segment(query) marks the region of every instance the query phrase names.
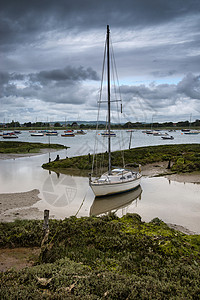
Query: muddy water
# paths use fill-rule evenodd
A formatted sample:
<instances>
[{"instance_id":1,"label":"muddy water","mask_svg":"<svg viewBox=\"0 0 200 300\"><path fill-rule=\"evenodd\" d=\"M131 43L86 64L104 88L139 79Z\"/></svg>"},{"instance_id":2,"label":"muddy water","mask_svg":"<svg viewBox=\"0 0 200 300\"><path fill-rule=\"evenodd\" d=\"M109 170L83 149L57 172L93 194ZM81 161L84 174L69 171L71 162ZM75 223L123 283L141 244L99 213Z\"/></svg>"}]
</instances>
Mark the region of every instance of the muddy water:
<instances>
[{"instance_id":1,"label":"muddy water","mask_svg":"<svg viewBox=\"0 0 200 300\"><path fill-rule=\"evenodd\" d=\"M56 218L64 218L75 214L77 217L93 215L98 215L110 211L114 211L119 217L126 213L138 213L144 221L149 221L157 217L168 223L172 223L184 226L190 230L200 233L200 185L189 183L180 183L163 178L142 178L141 189L135 191L110 198L103 198L100 200L94 199L94 196L89 186L87 177L82 177L59 174L45 170L41 168L42 163L48 161L49 154L44 155L0 161L0 193L12 193L29 191L33 189L39 189L41 201L37 202L34 206L40 210L49 209L51 214ZM61 158L66 156L66 150L62 150L51 154L53 160L59 152Z\"/></svg>"}]
</instances>

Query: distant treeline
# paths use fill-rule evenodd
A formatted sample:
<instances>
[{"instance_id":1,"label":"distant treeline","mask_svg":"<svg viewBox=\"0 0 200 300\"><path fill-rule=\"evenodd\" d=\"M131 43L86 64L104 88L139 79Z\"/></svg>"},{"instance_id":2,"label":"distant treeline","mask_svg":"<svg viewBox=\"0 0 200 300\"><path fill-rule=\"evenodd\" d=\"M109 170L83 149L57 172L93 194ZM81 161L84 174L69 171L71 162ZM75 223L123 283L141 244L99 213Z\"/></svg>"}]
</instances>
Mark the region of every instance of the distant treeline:
<instances>
[{"instance_id":1,"label":"distant treeline","mask_svg":"<svg viewBox=\"0 0 200 300\"><path fill-rule=\"evenodd\" d=\"M5 124L1 123L0 126L1 129L7 128L11 129L18 128L29 129L54 128L60 129L63 128L72 128L77 129L75 128L88 129L96 129L96 124L95 122L91 123L86 123L80 124L77 122L73 122L66 124L61 123L59 122L55 122L54 124L50 122L37 122L33 123L31 122L27 122L23 124L21 124L17 121L13 121ZM111 124L112 129L150 129L155 128L153 129L164 128L195 128L200 127L200 120L198 119L197 119L193 122L185 121L181 121L176 123L170 122L159 123L159 122L150 123L134 122L136 123L129 122L122 124ZM104 122L100 122L98 126L99 129L105 129L106 127L106 123Z\"/></svg>"}]
</instances>

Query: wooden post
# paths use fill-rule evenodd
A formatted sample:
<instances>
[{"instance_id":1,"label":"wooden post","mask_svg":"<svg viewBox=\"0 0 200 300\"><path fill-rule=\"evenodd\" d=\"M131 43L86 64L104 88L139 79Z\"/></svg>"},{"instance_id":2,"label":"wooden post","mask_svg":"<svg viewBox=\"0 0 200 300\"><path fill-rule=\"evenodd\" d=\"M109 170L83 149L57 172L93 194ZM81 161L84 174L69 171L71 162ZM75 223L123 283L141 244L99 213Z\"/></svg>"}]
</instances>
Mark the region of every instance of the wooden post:
<instances>
[{"instance_id":1,"label":"wooden post","mask_svg":"<svg viewBox=\"0 0 200 300\"><path fill-rule=\"evenodd\" d=\"M131 145L132 135L132 130L131 130L129 144L129 151L131 149Z\"/></svg>"},{"instance_id":2,"label":"wooden post","mask_svg":"<svg viewBox=\"0 0 200 300\"><path fill-rule=\"evenodd\" d=\"M49 210L44 210L44 220L43 227L44 237L45 237L49 230Z\"/></svg>"},{"instance_id":3,"label":"wooden post","mask_svg":"<svg viewBox=\"0 0 200 300\"><path fill-rule=\"evenodd\" d=\"M43 258L48 249L48 244L49 228L49 222L48 224L49 218L49 210L44 210L44 215L43 232L43 238L41 244L41 250L39 258L39 261L42 262L43 260Z\"/></svg>"},{"instance_id":4,"label":"wooden post","mask_svg":"<svg viewBox=\"0 0 200 300\"><path fill-rule=\"evenodd\" d=\"M171 161L170 158L168 164L167 169L170 169L171 167Z\"/></svg>"}]
</instances>

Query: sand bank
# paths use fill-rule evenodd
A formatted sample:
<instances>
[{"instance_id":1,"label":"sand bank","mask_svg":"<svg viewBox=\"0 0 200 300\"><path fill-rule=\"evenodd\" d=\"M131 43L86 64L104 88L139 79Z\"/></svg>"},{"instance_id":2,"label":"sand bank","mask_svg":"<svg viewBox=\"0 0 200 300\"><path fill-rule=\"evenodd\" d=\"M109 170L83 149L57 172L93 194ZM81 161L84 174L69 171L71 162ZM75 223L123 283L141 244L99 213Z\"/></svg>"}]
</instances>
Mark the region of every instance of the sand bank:
<instances>
[{"instance_id":1,"label":"sand bank","mask_svg":"<svg viewBox=\"0 0 200 300\"><path fill-rule=\"evenodd\" d=\"M42 219L43 217L43 212L38 210L37 208L31 207L32 206L37 202L41 200L38 196L39 192L39 190L35 189L34 190L26 192L18 193L4 194L0 194L0 221L3 222L10 222L15 220L16 219Z\"/></svg>"},{"instance_id":2,"label":"sand bank","mask_svg":"<svg viewBox=\"0 0 200 300\"><path fill-rule=\"evenodd\" d=\"M196 172L177 174L170 174L171 171L168 168L167 170L168 162L158 162L156 163L150 164L143 166L142 165L142 170L141 172L143 176L149 177L153 177L161 175L162 177L162 175L168 179L174 181L188 183L195 183L200 184L200 172Z\"/></svg>"}]
</instances>

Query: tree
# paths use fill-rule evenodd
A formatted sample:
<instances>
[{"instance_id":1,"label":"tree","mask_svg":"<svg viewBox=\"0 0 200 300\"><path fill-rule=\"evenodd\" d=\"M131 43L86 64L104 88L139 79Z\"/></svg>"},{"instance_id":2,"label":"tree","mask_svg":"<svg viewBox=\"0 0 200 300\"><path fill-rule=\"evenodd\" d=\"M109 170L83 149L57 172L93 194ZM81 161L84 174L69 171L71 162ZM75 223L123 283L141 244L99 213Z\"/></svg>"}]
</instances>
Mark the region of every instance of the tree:
<instances>
[{"instance_id":1,"label":"tree","mask_svg":"<svg viewBox=\"0 0 200 300\"><path fill-rule=\"evenodd\" d=\"M73 122L71 126L71 127L76 128L78 127L78 123L77 122Z\"/></svg>"},{"instance_id":2,"label":"tree","mask_svg":"<svg viewBox=\"0 0 200 300\"><path fill-rule=\"evenodd\" d=\"M54 125L54 127L62 127L62 125L58 122L57 121Z\"/></svg>"}]
</instances>

